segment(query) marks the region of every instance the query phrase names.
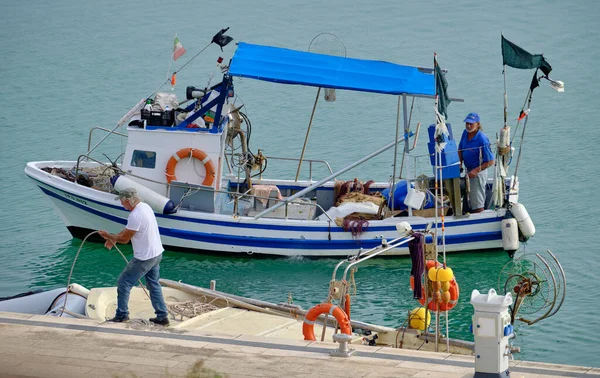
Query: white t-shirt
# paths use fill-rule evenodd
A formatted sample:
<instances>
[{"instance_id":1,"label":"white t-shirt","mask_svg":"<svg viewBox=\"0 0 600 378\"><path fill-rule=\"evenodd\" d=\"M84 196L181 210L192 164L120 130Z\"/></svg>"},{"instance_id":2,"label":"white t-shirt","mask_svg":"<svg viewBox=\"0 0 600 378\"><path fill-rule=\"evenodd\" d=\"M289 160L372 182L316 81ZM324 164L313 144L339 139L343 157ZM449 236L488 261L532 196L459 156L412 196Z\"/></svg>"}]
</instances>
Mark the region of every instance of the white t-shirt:
<instances>
[{"instance_id":1,"label":"white t-shirt","mask_svg":"<svg viewBox=\"0 0 600 378\"><path fill-rule=\"evenodd\" d=\"M140 260L147 260L155 257L161 254L164 250L160 238L157 222L153 211L150 206L140 201L131 212L128 218L126 228L130 230L136 231L131 240L134 252L134 257Z\"/></svg>"}]
</instances>

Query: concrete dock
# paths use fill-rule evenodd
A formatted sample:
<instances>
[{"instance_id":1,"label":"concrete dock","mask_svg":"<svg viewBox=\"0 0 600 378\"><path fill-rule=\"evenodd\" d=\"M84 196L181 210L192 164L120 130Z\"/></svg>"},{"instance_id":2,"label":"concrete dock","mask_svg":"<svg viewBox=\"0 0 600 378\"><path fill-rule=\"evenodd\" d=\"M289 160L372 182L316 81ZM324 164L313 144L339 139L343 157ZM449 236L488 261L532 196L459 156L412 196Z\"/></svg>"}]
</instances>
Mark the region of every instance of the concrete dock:
<instances>
[{"instance_id":1,"label":"concrete dock","mask_svg":"<svg viewBox=\"0 0 600 378\"><path fill-rule=\"evenodd\" d=\"M329 356L331 351L337 349L337 344L296 340L266 338L259 336L213 334L199 331L181 332L136 321L120 324L99 322L86 319L73 319L0 312L0 377L242 377L472 377L474 373L474 357L448 354L358 345L350 345L356 354L348 358ZM510 377L600 377L600 368L550 364L515 360L511 362Z\"/></svg>"}]
</instances>

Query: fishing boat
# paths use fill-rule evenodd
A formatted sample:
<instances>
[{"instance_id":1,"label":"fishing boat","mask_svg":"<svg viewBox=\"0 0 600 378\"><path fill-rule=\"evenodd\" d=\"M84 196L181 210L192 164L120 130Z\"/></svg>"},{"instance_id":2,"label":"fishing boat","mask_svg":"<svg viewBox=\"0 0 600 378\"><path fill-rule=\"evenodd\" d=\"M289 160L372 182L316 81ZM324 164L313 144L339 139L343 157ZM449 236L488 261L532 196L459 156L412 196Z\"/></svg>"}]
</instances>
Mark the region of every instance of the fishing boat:
<instances>
[{"instance_id":1,"label":"fishing boat","mask_svg":"<svg viewBox=\"0 0 600 378\"><path fill-rule=\"evenodd\" d=\"M87 149L75 160L36 161L27 163L25 172L48 198L73 237L83 238L92 231L100 229L117 232L126 224L128 213L114 196L120 190L133 187L155 211L163 244L169 250L237 255L344 257L378 246L395 237L396 224L405 220L415 229L444 229L444 233L427 237L448 252L479 250L505 250L511 253L535 233L535 227L524 206L519 201L518 176L507 174L512 155L510 136L504 133L497 147L495 174L488 180L485 211L469 214L465 179L461 175L457 146L450 124L438 122L428 127L429 168L423 174L407 177L410 152L417 140L419 126L410 126L408 109L410 98L431 99L433 107L439 107L440 83L445 81L445 73L440 69L401 65L389 62L352 58L239 42L230 62L221 66L223 75L219 83L205 87L187 86L185 99L179 99L172 91L158 92L138 102L112 129L95 127L90 133ZM317 99L322 88L330 100L335 90L392 95L398 98L398 123L389 127L390 135L395 129L396 137L380 148L336 171L324 160L304 159L304 149L301 157L265 156L260 150L252 152L249 147L251 122L236 94L234 82L238 77L270 82L274 85L299 85L317 88ZM361 164L373 164L373 158L388 150L394 151L392 179L343 181L335 179ZM109 137L127 138L123 154L115 162L97 157L99 148ZM298 162L298 171L270 178L271 167L280 160ZM313 167L322 163L330 173L314 179ZM386 252L386 256L408 255L408 248L400 246ZM230 40L223 29L212 41ZM91 147L92 132L105 134ZM126 127L126 133L119 132L119 127ZM343 143L347 149L353 141Z\"/></svg>"}]
</instances>

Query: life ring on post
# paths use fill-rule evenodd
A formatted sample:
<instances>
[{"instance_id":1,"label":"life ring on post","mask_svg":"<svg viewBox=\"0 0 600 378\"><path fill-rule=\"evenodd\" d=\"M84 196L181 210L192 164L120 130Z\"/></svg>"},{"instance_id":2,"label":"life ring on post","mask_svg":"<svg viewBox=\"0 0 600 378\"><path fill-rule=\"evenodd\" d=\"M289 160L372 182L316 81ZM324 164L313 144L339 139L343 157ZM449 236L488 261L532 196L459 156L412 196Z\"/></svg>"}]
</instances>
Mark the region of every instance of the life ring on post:
<instances>
[{"instance_id":1,"label":"life ring on post","mask_svg":"<svg viewBox=\"0 0 600 378\"><path fill-rule=\"evenodd\" d=\"M345 334L352 335L352 330L348 316L340 307L331 303L321 303L311 308L305 316L302 331L304 336L304 340L316 341L314 330L314 324L319 315L326 313L333 316L337 321L340 328L340 332Z\"/></svg>"},{"instance_id":2,"label":"life ring on post","mask_svg":"<svg viewBox=\"0 0 600 378\"><path fill-rule=\"evenodd\" d=\"M206 186L210 186L213 184L215 177L215 169L211 160L205 152L198 149L188 148L184 148L173 154L167 163L165 172L167 181L168 184L177 179L175 173L175 167L180 160L186 158L196 158L202 162L206 171L206 175L202 185Z\"/></svg>"},{"instance_id":3,"label":"life ring on post","mask_svg":"<svg viewBox=\"0 0 600 378\"><path fill-rule=\"evenodd\" d=\"M427 295L424 285L422 288L421 297L418 301L422 306L426 306L429 310L434 312L441 311L448 311L455 307L458 302L459 296L459 286L454 276L451 281L448 282L447 294L444 294L444 289L436 290L434 288L434 282L430 281L429 283L430 293ZM426 261L427 271L425 274L427 280L429 270L434 266L438 268L442 267L442 264L433 260ZM411 274L410 281L411 290L414 290L414 278ZM436 301L436 293L440 295ZM427 304L426 301L426 295L427 297Z\"/></svg>"}]
</instances>

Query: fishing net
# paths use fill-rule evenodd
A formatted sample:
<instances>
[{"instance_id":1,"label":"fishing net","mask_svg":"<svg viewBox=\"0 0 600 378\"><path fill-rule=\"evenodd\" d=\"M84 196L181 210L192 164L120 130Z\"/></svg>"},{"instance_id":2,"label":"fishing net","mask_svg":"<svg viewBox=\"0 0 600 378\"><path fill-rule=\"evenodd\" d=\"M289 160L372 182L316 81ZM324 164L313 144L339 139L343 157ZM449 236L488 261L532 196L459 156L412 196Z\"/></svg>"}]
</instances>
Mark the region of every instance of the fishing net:
<instances>
[{"instance_id":1,"label":"fishing net","mask_svg":"<svg viewBox=\"0 0 600 378\"><path fill-rule=\"evenodd\" d=\"M310 42L308 51L310 52L327 55L346 57L346 49L344 44L336 35L329 33L320 33ZM334 88L325 88L324 93L325 91L324 97L327 102L334 102L336 99L336 93Z\"/></svg>"}]
</instances>

